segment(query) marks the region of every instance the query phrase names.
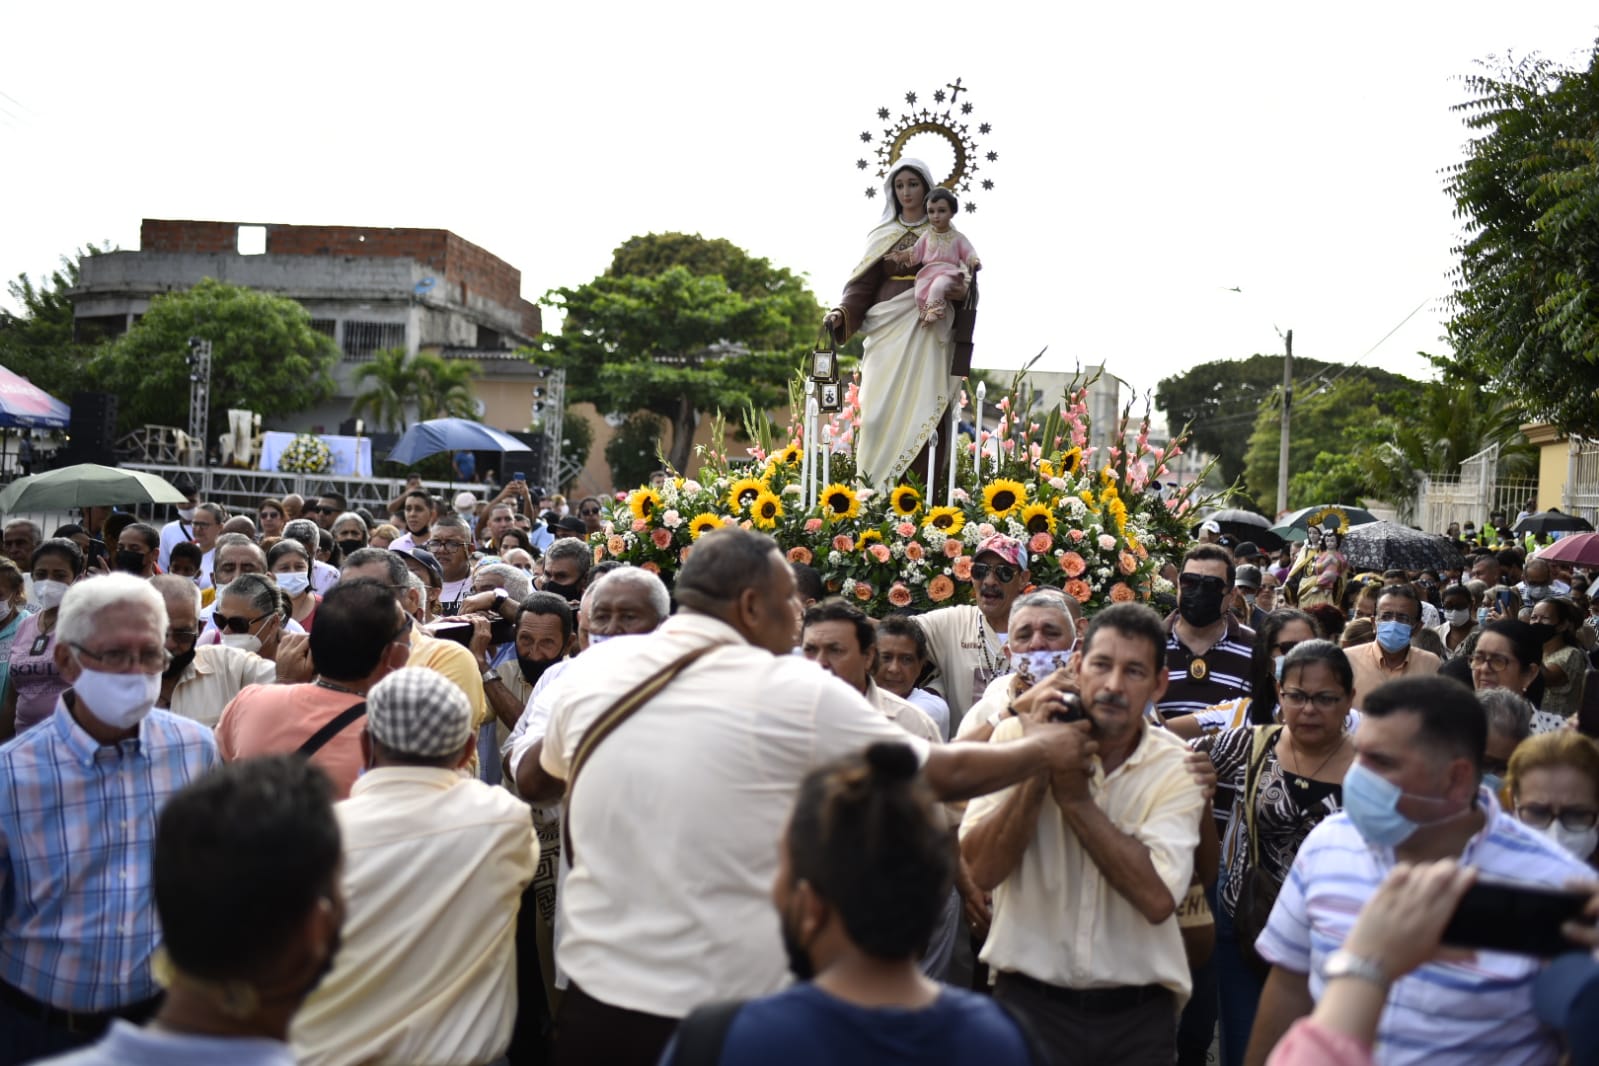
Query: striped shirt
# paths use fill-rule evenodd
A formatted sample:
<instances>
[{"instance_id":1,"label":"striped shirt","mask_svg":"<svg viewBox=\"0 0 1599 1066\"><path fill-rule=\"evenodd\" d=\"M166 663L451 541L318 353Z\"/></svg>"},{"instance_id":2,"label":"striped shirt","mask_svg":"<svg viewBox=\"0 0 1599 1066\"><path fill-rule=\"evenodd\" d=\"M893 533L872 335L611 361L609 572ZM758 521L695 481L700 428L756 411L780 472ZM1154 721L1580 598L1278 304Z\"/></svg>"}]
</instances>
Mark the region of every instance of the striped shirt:
<instances>
[{"instance_id":1,"label":"striped shirt","mask_svg":"<svg viewBox=\"0 0 1599 1066\"><path fill-rule=\"evenodd\" d=\"M1202 655L1195 655L1178 637L1176 623L1177 616L1175 612L1166 619L1167 634L1166 662L1169 678L1168 687L1157 708L1163 720L1194 713L1251 693L1252 659L1255 631L1241 624L1229 614L1226 618L1226 631L1221 640ZM1202 670L1194 667L1196 659L1204 663Z\"/></svg>"},{"instance_id":2,"label":"striped shirt","mask_svg":"<svg viewBox=\"0 0 1599 1066\"><path fill-rule=\"evenodd\" d=\"M1378 1031L1375 1058L1379 1064L1515 1066L1556 1062L1560 1050L1554 1032L1539 1022L1533 1009L1533 983L1542 965L1536 958L1479 951L1471 962L1426 964L1392 984ZM1320 975L1327 956L1344 942L1360 909L1395 864L1393 849L1369 846L1344 812L1324 820L1303 843L1256 948L1262 957L1286 970L1308 975L1312 998L1319 1000L1326 985ZM1490 878L1558 887L1575 878L1591 878L1592 870L1551 841L1503 812L1488 789L1480 789L1479 802L1488 814L1484 829L1469 842L1460 859Z\"/></svg>"},{"instance_id":3,"label":"striped shirt","mask_svg":"<svg viewBox=\"0 0 1599 1066\"><path fill-rule=\"evenodd\" d=\"M138 736L103 747L77 724L62 697L49 719L0 748L0 978L37 1000L71 1012L102 1012L138 1002L156 994L149 961L161 938L153 898L152 857L158 811L172 794L219 763L215 742L206 727L157 708L140 721Z\"/></svg>"}]
</instances>

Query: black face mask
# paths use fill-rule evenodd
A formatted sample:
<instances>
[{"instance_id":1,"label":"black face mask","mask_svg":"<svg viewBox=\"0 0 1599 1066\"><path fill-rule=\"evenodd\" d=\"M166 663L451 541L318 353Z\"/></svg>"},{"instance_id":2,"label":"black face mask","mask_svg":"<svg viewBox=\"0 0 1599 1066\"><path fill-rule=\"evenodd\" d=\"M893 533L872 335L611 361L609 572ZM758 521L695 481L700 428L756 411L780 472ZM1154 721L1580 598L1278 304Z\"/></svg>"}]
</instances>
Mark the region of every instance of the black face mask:
<instances>
[{"instance_id":1,"label":"black face mask","mask_svg":"<svg viewBox=\"0 0 1599 1066\"><path fill-rule=\"evenodd\" d=\"M366 546L363 542L357 539L345 539L337 541L337 544L344 556L347 557L354 552L360 550Z\"/></svg>"},{"instance_id":2,"label":"black face mask","mask_svg":"<svg viewBox=\"0 0 1599 1066\"><path fill-rule=\"evenodd\" d=\"M535 660L518 656L517 659L519 667L524 678L529 684L536 684L551 665L560 660Z\"/></svg>"},{"instance_id":3,"label":"black face mask","mask_svg":"<svg viewBox=\"0 0 1599 1066\"><path fill-rule=\"evenodd\" d=\"M1222 605L1226 594L1224 590L1218 590L1202 587L1195 589L1182 589L1178 607L1179 614L1184 621L1197 628L1205 628L1217 622L1222 617Z\"/></svg>"},{"instance_id":4,"label":"black face mask","mask_svg":"<svg viewBox=\"0 0 1599 1066\"><path fill-rule=\"evenodd\" d=\"M145 567L146 555L137 552L122 550L117 550L114 557L114 566L117 571L138 575L142 575Z\"/></svg>"},{"instance_id":5,"label":"black face mask","mask_svg":"<svg viewBox=\"0 0 1599 1066\"><path fill-rule=\"evenodd\" d=\"M169 666L162 675L165 680L181 676L183 672L196 657L196 649L192 647L190 649L173 657Z\"/></svg>"},{"instance_id":6,"label":"black face mask","mask_svg":"<svg viewBox=\"0 0 1599 1066\"><path fill-rule=\"evenodd\" d=\"M805 948L799 941L797 933L793 930L786 914L780 917L781 935L789 969L795 978L800 981L809 981L815 978L815 967Z\"/></svg>"},{"instance_id":7,"label":"black face mask","mask_svg":"<svg viewBox=\"0 0 1599 1066\"><path fill-rule=\"evenodd\" d=\"M1553 639L1559 630L1558 626L1545 623L1530 623L1530 627L1535 635L1540 646Z\"/></svg>"},{"instance_id":8,"label":"black face mask","mask_svg":"<svg viewBox=\"0 0 1599 1066\"><path fill-rule=\"evenodd\" d=\"M542 590L559 596L569 602L581 599L582 590L579 586L546 581Z\"/></svg>"}]
</instances>

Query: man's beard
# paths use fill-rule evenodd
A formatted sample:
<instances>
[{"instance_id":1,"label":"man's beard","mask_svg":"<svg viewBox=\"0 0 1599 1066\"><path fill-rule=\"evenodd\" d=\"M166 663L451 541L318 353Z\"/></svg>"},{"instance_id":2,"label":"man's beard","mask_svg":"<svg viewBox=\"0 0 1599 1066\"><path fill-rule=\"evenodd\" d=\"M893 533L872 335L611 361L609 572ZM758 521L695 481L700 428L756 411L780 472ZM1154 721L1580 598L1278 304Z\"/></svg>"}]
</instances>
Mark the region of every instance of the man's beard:
<instances>
[{"instance_id":1,"label":"man's beard","mask_svg":"<svg viewBox=\"0 0 1599 1066\"><path fill-rule=\"evenodd\" d=\"M518 656L517 661L523 677L530 684L536 685L545 672L558 660L535 660Z\"/></svg>"}]
</instances>

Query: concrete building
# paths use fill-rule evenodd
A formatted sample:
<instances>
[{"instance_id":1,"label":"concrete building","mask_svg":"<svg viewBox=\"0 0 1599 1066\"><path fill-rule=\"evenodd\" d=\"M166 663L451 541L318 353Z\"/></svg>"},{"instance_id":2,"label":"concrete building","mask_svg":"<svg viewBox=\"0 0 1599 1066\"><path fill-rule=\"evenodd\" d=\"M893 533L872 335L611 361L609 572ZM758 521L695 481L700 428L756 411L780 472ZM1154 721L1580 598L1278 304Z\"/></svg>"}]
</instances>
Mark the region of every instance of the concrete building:
<instances>
[{"instance_id":1,"label":"concrete building","mask_svg":"<svg viewBox=\"0 0 1599 1066\"><path fill-rule=\"evenodd\" d=\"M446 230L317 226L147 219L141 225L140 249L82 258L79 284L72 292L76 333L84 341L121 335L142 315L156 295L188 288L207 277L296 299L310 312L313 327L334 339L344 356L335 370L336 394L328 402L272 428L299 430L320 426L332 433L349 415L356 369L381 348L404 347L408 352L431 351L452 359L472 359L480 369L473 388L482 420L498 428L520 431L530 427L536 390L548 390L547 374L512 353L541 333L540 309L521 295L521 272L487 251Z\"/></svg>"}]
</instances>

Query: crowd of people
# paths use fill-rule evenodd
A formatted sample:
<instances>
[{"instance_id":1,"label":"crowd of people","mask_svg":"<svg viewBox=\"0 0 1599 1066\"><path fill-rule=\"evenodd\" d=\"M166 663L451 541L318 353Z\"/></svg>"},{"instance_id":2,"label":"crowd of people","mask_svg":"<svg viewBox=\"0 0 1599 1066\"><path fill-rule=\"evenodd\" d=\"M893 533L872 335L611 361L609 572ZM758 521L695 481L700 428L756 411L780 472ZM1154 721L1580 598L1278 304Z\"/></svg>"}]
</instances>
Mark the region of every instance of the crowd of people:
<instances>
[{"instance_id":1,"label":"crowd of people","mask_svg":"<svg viewBox=\"0 0 1599 1066\"><path fill-rule=\"evenodd\" d=\"M1077 598L1031 583L1027 545L997 533L973 551L970 603L873 619L759 533L730 526L702 535L669 588L650 570L596 561L587 538L606 532L600 500L566 504L513 478L491 496L439 500L412 484L376 516L334 494L266 500L247 515L197 495L161 526L98 507L50 535L22 518L3 525L0 715L0 1063L618 1064L843 1062L1148 1063L1547 1063L1599 1053L1585 1007L1599 991L1594 959L1450 948L1448 920L1479 878L1598 895L1599 749L1584 711L1595 633L1585 574L1504 547L1474 552L1461 570L1349 574L1333 532L1282 558L1211 536L1172 550L1168 610L1121 602L1085 618ZM1567 929L1573 953L1599 944L1592 925Z\"/></svg>"}]
</instances>

